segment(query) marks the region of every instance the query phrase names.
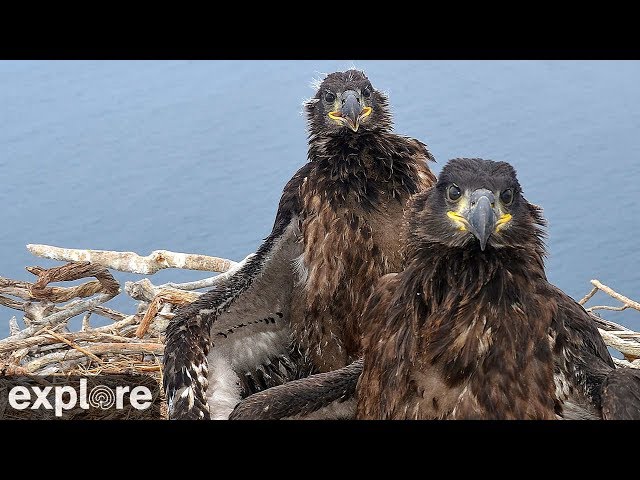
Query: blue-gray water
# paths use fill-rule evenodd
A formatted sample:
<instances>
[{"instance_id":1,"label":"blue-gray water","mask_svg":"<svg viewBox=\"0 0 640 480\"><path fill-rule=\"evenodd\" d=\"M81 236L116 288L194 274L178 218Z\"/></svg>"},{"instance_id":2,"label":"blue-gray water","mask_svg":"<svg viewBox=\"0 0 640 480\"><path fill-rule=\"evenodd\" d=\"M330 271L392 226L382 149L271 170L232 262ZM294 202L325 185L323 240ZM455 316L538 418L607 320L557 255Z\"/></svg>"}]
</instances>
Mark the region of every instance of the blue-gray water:
<instances>
[{"instance_id":1,"label":"blue-gray water","mask_svg":"<svg viewBox=\"0 0 640 480\"><path fill-rule=\"evenodd\" d=\"M311 79L354 65L365 70L375 86L389 93L397 132L424 140L439 161L432 167L437 174L449 157L475 156L512 162L529 200L542 206L549 223L549 279L577 299L590 289L589 279L597 278L630 297L640 298L640 217L637 210L640 181L640 62L588 61L355 61L0 61L0 276L31 281L33 277L23 269L26 265L56 266L62 263L33 257L24 246L32 242L68 247L134 251L144 255L157 249L209 254L238 260L256 249L271 228L282 187L306 159L306 127L300 104L312 94ZM155 284L204 278L207 273L164 270L151 277ZM640 312L606 312L606 318L640 329ZM20 313L0 306L0 336L7 336L9 318ZM107 305L131 313L135 304L122 294ZM115 273L121 282L143 276Z\"/></svg>"}]
</instances>

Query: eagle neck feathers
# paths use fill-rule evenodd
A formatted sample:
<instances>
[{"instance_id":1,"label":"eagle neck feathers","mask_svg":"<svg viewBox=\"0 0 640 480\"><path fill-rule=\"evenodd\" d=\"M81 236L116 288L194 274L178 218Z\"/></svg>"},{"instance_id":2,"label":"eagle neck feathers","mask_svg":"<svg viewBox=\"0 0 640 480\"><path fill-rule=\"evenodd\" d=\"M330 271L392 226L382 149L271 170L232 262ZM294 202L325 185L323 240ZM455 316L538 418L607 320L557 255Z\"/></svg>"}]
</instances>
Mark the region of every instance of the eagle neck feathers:
<instances>
[{"instance_id":1,"label":"eagle neck feathers","mask_svg":"<svg viewBox=\"0 0 640 480\"><path fill-rule=\"evenodd\" d=\"M386 195L403 203L408 196L433 183L435 178L426 165L426 161L435 160L424 144L417 140L402 136L383 130L366 132L356 135L346 133L324 136L310 135L308 158L314 165L317 172L317 191L324 195L327 202L334 208L349 206L353 202L368 211L377 209L377 205Z\"/></svg>"},{"instance_id":2,"label":"eagle neck feathers","mask_svg":"<svg viewBox=\"0 0 640 480\"><path fill-rule=\"evenodd\" d=\"M549 337L554 308L544 304L544 297L527 289L536 277L544 279L544 271L534 252L524 253L444 248L437 253L425 250L411 259L406 270L399 277L399 287L391 304L388 320L396 323L390 329L399 328L399 322L411 320L405 329L404 345L400 345L399 358L411 359L416 372L434 369L439 370L447 389L461 390L460 399L450 415L459 418L554 418L553 358ZM408 377L406 385L413 385Z\"/></svg>"}]
</instances>

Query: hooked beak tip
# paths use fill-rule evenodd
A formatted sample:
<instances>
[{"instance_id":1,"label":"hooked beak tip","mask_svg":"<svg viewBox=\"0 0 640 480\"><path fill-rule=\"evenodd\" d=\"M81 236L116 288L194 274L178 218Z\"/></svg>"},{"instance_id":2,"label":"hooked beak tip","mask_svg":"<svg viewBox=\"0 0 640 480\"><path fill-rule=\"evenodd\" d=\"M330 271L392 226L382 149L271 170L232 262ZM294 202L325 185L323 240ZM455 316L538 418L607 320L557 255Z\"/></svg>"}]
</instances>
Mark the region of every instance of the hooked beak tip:
<instances>
[{"instance_id":1,"label":"hooked beak tip","mask_svg":"<svg viewBox=\"0 0 640 480\"><path fill-rule=\"evenodd\" d=\"M492 206L491 200L486 196L482 196L477 199L475 204L471 209L469 213L468 219L473 235L479 240L481 251L485 251L489 239L495 228L496 220L496 216Z\"/></svg>"}]
</instances>

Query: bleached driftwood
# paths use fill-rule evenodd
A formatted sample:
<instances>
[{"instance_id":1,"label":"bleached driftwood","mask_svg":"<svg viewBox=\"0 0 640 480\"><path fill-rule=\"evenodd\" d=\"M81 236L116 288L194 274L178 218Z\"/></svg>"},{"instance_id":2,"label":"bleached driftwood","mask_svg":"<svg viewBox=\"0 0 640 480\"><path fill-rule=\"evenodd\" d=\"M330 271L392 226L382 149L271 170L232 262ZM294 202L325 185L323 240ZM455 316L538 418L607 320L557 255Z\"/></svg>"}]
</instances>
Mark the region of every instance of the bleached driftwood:
<instances>
[{"instance_id":1,"label":"bleached driftwood","mask_svg":"<svg viewBox=\"0 0 640 480\"><path fill-rule=\"evenodd\" d=\"M159 343L129 343L110 343L98 344L87 347L82 351L74 350L51 353L37 358L31 361L24 366L28 372L35 373L39 370L53 363L86 358L90 353L91 358L98 355L111 354L131 355L132 354L144 354L161 355L165 347Z\"/></svg>"},{"instance_id":2,"label":"bleached driftwood","mask_svg":"<svg viewBox=\"0 0 640 480\"><path fill-rule=\"evenodd\" d=\"M628 341L621 338L617 335L602 329L598 329L606 344L611 347L616 349L624 354L627 358L631 357L635 359L640 357L640 343L635 341Z\"/></svg>"},{"instance_id":3,"label":"bleached driftwood","mask_svg":"<svg viewBox=\"0 0 640 480\"><path fill-rule=\"evenodd\" d=\"M235 262L220 258L197 254L182 253L163 250L156 250L147 256L141 256L133 252L119 252L100 250L78 249L69 249L39 244L28 244L27 248L32 254L45 258L70 262L82 262L86 261L119 271L148 275L153 274L162 269L171 268L220 272L225 272L235 265Z\"/></svg>"},{"instance_id":4,"label":"bleached driftwood","mask_svg":"<svg viewBox=\"0 0 640 480\"><path fill-rule=\"evenodd\" d=\"M137 300L152 301L154 297L164 291L171 290L191 291L206 288L210 288L237 272L254 254L250 254L241 261L233 264L231 268L216 276L203 279L197 281L182 283L166 283L155 287L147 278L133 282L125 282L125 292L132 298ZM200 295L199 291L193 293Z\"/></svg>"},{"instance_id":5,"label":"bleached driftwood","mask_svg":"<svg viewBox=\"0 0 640 480\"><path fill-rule=\"evenodd\" d=\"M25 328L21 328L14 316L10 321L10 337L0 340L0 371L45 374L83 372L102 373L143 372L155 375L159 374L163 345L164 328L173 316L172 308L193 301L201 294L197 289L208 288L237 271L247 260L238 263L220 258L158 250L145 258L131 252L85 251L38 245L28 245L30 251L48 258L71 260L68 264L53 268L27 267L38 279L33 283L0 277L0 304L23 311ZM120 293L120 286L107 269L112 268L133 273L151 273L170 267L223 272L217 276L187 283L171 283L155 286L147 279L126 283L125 292L138 302L137 314L129 315L104 307L104 303ZM97 279L76 286L68 287L48 287L49 283L75 280L91 276ZM92 313L114 320L112 324L93 328L90 321ZM68 320L82 314L81 331L68 332Z\"/></svg>"},{"instance_id":6,"label":"bleached driftwood","mask_svg":"<svg viewBox=\"0 0 640 480\"><path fill-rule=\"evenodd\" d=\"M593 279L590 283L594 286L578 303L582 305L591 315L598 327L599 332L608 346L617 350L625 356L625 360L614 359L618 365L622 365L634 368L640 368L640 333L634 331L622 325L601 318L594 312L598 310L615 311L622 311L630 308L640 312L640 303L637 302L617 292L597 279ZM585 305L599 290L622 303L622 306L599 305L587 307Z\"/></svg>"},{"instance_id":7,"label":"bleached driftwood","mask_svg":"<svg viewBox=\"0 0 640 480\"><path fill-rule=\"evenodd\" d=\"M627 297L618 293L611 288L594 279L590 281L594 286L592 290L579 302L581 305L594 296L597 291L602 291L621 302L623 305L618 307L603 305L598 305L586 308L587 311L592 312L596 310L604 310L621 311L630 308L640 311L640 303L630 299Z\"/></svg>"}]
</instances>

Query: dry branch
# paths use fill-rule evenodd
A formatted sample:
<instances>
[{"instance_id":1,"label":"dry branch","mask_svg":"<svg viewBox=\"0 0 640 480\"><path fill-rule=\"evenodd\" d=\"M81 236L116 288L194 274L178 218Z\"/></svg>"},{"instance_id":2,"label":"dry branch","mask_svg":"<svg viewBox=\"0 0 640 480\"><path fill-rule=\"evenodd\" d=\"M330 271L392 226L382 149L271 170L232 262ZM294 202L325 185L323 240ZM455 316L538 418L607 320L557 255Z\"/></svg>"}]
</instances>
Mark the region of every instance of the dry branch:
<instances>
[{"instance_id":1,"label":"dry branch","mask_svg":"<svg viewBox=\"0 0 640 480\"><path fill-rule=\"evenodd\" d=\"M121 252L98 250L67 249L53 246L36 244L28 244L27 249L34 255L55 260L79 262L89 262L119 271L149 275L162 269L171 268L220 272L225 272L235 265L235 262L225 259L197 254L182 253L163 250L157 250L146 256L141 256L133 252Z\"/></svg>"},{"instance_id":2,"label":"dry branch","mask_svg":"<svg viewBox=\"0 0 640 480\"><path fill-rule=\"evenodd\" d=\"M99 294L98 296L84 301L71 308L65 309L46 317L46 325L50 328L60 324L79 314L107 301L111 299L115 295L107 294ZM0 339L0 347L9 340L18 338L22 339L30 337L41 329L43 325L37 324L26 328L8 339Z\"/></svg>"},{"instance_id":3,"label":"dry branch","mask_svg":"<svg viewBox=\"0 0 640 480\"><path fill-rule=\"evenodd\" d=\"M235 273L255 254L250 254L227 271L218 275L196 281L183 283L168 283L158 286L154 286L147 278L134 282L125 282L125 292L132 298L138 300L152 301L161 291L168 289L184 290L189 291L206 288L211 288ZM198 291L193 293L197 295L201 295Z\"/></svg>"},{"instance_id":4,"label":"dry branch","mask_svg":"<svg viewBox=\"0 0 640 480\"><path fill-rule=\"evenodd\" d=\"M9 321L9 327L10 335L13 336L20 332L20 329L15 316L12 316L10 320Z\"/></svg>"},{"instance_id":5,"label":"dry branch","mask_svg":"<svg viewBox=\"0 0 640 480\"><path fill-rule=\"evenodd\" d=\"M620 338L620 337L602 329L598 329L605 342L609 346L616 349L622 353L626 359L631 361L640 358L640 343L628 341Z\"/></svg>"},{"instance_id":6,"label":"dry branch","mask_svg":"<svg viewBox=\"0 0 640 480\"><path fill-rule=\"evenodd\" d=\"M53 337L61 341L72 348L86 355L86 356L99 363L103 363L102 360L89 351L84 349L75 343L65 338L64 336L60 335L53 331L48 329L45 329L46 332Z\"/></svg>"},{"instance_id":7,"label":"dry branch","mask_svg":"<svg viewBox=\"0 0 640 480\"><path fill-rule=\"evenodd\" d=\"M38 280L30 286L29 290L34 299L44 299L54 302L65 302L74 298L85 298L100 292L116 296L120 291L120 285L106 268L100 265L95 265L88 262L71 262L63 266L46 269L39 267L26 267L29 272L38 276ZM98 280L68 288L46 287L51 282L71 281L94 276Z\"/></svg>"},{"instance_id":8,"label":"dry branch","mask_svg":"<svg viewBox=\"0 0 640 480\"><path fill-rule=\"evenodd\" d=\"M599 281L594 279L590 281L595 287L601 290L629 307L634 309L640 311L640 303L632 300L625 296L618 293L609 287L603 284Z\"/></svg>"},{"instance_id":9,"label":"dry branch","mask_svg":"<svg viewBox=\"0 0 640 480\"><path fill-rule=\"evenodd\" d=\"M104 343L86 348L86 351L93 355L118 354L124 355L139 354L143 354L162 355L164 348L163 344L156 343ZM56 352L41 356L27 363L25 367L30 373L35 373L39 370L52 364L64 361L75 360L86 358L86 353L75 350L66 350L62 352Z\"/></svg>"},{"instance_id":10,"label":"dry branch","mask_svg":"<svg viewBox=\"0 0 640 480\"><path fill-rule=\"evenodd\" d=\"M161 309L165 304L178 305L184 305L192 302L199 296L194 292L189 292L176 289L163 289L158 293L150 304L136 332L136 335L139 339L143 337L152 321L157 316Z\"/></svg>"},{"instance_id":11,"label":"dry branch","mask_svg":"<svg viewBox=\"0 0 640 480\"><path fill-rule=\"evenodd\" d=\"M136 340L132 338L101 332L96 329L86 332L77 332L57 334L59 336L53 338L49 335L40 334L24 339L20 339L8 342L0 346L0 354L9 352L25 348L30 348L36 346L41 346L49 344L56 344L62 338L64 338L63 342L103 342L108 343L135 342ZM44 332L50 333L48 329L43 329ZM109 326L111 329L113 326Z\"/></svg>"},{"instance_id":12,"label":"dry branch","mask_svg":"<svg viewBox=\"0 0 640 480\"><path fill-rule=\"evenodd\" d=\"M611 297L621 302L622 306L597 305L585 308L590 314L597 326L600 333L604 340L606 345L617 350L623 354L629 366L618 359L617 364L637 368L635 361L640 358L640 334L618 324L601 318L592 313L596 310L617 311L622 311L630 308L640 311L640 304L617 292L595 279L590 282L593 286L591 291L579 302L582 306L598 292L596 291L602 291Z\"/></svg>"}]
</instances>

